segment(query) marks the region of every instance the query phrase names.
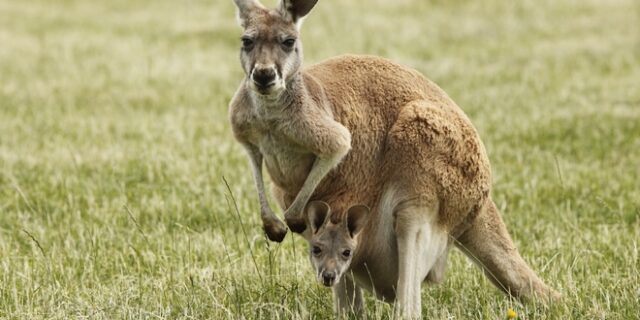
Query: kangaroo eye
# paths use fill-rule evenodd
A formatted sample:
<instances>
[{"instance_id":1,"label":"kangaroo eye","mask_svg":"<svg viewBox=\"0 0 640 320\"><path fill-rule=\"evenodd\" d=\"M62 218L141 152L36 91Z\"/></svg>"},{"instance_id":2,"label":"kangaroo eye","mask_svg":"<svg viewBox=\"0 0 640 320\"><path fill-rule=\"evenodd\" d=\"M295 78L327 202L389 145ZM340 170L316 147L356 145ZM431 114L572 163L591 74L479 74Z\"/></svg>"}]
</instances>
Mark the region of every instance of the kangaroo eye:
<instances>
[{"instance_id":1,"label":"kangaroo eye","mask_svg":"<svg viewBox=\"0 0 640 320\"><path fill-rule=\"evenodd\" d=\"M316 256L320 254L322 252L321 248L317 246L313 246L312 249L312 254L316 255Z\"/></svg>"},{"instance_id":2,"label":"kangaroo eye","mask_svg":"<svg viewBox=\"0 0 640 320\"><path fill-rule=\"evenodd\" d=\"M345 258L347 258L351 256L351 251L349 250L344 250L342 254Z\"/></svg>"},{"instance_id":3,"label":"kangaroo eye","mask_svg":"<svg viewBox=\"0 0 640 320\"><path fill-rule=\"evenodd\" d=\"M292 48L293 47L295 43L295 39L290 39L292 38L288 39L287 39L282 42L283 45L288 48Z\"/></svg>"},{"instance_id":4,"label":"kangaroo eye","mask_svg":"<svg viewBox=\"0 0 640 320\"><path fill-rule=\"evenodd\" d=\"M241 39L243 47L245 48L249 48L253 45L254 41L250 38L247 38L245 37Z\"/></svg>"}]
</instances>

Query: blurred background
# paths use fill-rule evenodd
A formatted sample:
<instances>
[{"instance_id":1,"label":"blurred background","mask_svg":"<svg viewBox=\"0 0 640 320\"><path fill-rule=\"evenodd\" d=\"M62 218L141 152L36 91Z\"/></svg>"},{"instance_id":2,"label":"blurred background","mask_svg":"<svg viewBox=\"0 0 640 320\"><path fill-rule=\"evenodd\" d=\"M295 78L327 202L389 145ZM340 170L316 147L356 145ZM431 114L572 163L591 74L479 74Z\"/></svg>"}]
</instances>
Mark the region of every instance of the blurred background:
<instances>
[{"instance_id":1,"label":"blurred background","mask_svg":"<svg viewBox=\"0 0 640 320\"><path fill-rule=\"evenodd\" d=\"M235 8L231 0L144 1L0 0L0 319L124 318L245 319L332 318L331 292L315 284L303 239L289 235L283 244L268 243L262 234L256 195L246 156L230 134L226 107L243 76L238 60L241 30L235 21ZM639 316L640 162L640 3L634 0L479 1L397 0L320 0L302 27L306 65L346 52L383 56L416 69L440 85L467 114L478 129L490 155L494 177L493 196L523 256L546 281L564 294L566 300L545 310L536 304L522 305L503 296L459 253L452 255L445 283L423 289L423 314L429 318L468 319L504 318L511 307L523 318L550 319L633 319ZM391 307L366 296L370 318L388 318ZM277 0L263 2L273 8Z\"/></svg>"}]
</instances>

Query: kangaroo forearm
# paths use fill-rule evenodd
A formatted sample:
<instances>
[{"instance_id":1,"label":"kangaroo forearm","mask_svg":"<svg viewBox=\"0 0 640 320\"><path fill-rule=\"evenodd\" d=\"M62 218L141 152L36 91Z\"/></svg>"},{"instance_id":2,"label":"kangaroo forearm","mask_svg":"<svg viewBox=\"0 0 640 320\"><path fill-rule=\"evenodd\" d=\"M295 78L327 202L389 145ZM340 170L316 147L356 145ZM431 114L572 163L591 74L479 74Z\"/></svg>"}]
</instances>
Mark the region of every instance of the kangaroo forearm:
<instances>
[{"instance_id":1,"label":"kangaroo forearm","mask_svg":"<svg viewBox=\"0 0 640 320\"><path fill-rule=\"evenodd\" d=\"M310 117L306 121L296 122L288 129L292 129L289 133L290 137L304 146L316 156L314 163L301 188L287 212L287 217L294 217L300 215L306 204L317 187L324 177L344 158L351 148L351 135L348 129L336 121L327 117Z\"/></svg>"},{"instance_id":2,"label":"kangaroo forearm","mask_svg":"<svg viewBox=\"0 0 640 320\"><path fill-rule=\"evenodd\" d=\"M286 228L273 212L270 207L267 200L262 173L262 169L263 155L257 147L249 143L243 143L249 157L253 173L256 188L258 193L260 208L261 218L263 222L263 227L268 238L273 241L281 242L284 238L287 232Z\"/></svg>"},{"instance_id":3,"label":"kangaroo forearm","mask_svg":"<svg viewBox=\"0 0 640 320\"><path fill-rule=\"evenodd\" d=\"M258 195L260 207L261 211L263 214L271 210L267 200L266 194L262 172L262 165L263 157L259 150L254 146L250 144L243 144L247 152L250 162L254 179L255 185Z\"/></svg>"},{"instance_id":4,"label":"kangaroo forearm","mask_svg":"<svg viewBox=\"0 0 640 320\"><path fill-rule=\"evenodd\" d=\"M319 184L322 180L342 159L346 153L340 153L328 158L316 158L314 164L301 189L294 200L288 211L295 215L301 213L304 207Z\"/></svg>"},{"instance_id":5,"label":"kangaroo forearm","mask_svg":"<svg viewBox=\"0 0 640 320\"><path fill-rule=\"evenodd\" d=\"M341 160L351 148L351 135L347 128L336 122L318 134L314 135L315 139L313 139L314 145L312 145L312 149L317 156L323 158L334 158L339 157Z\"/></svg>"},{"instance_id":6,"label":"kangaroo forearm","mask_svg":"<svg viewBox=\"0 0 640 320\"><path fill-rule=\"evenodd\" d=\"M347 128L338 122L328 116L312 115L305 115L307 118L297 121L292 121L289 127L285 128L286 135L292 140L308 149L312 153L318 157L326 159L338 157L341 158L351 149L351 134Z\"/></svg>"}]
</instances>

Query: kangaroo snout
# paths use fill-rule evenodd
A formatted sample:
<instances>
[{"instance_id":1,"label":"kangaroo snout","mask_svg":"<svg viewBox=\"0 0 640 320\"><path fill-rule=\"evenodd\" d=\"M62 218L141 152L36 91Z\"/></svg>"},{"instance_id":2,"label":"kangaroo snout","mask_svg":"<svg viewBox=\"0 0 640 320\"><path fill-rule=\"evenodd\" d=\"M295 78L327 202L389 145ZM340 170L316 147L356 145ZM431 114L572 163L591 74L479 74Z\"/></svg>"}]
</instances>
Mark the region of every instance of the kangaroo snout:
<instances>
[{"instance_id":1,"label":"kangaroo snout","mask_svg":"<svg viewBox=\"0 0 640 320\"><path fill-rule=\"evenodd\" d=\"M253 70L251 77L256 87L260 90L267 89L275 84L277 74L275 68L271 66L272 67L264 67L260 66L260 67L256 66Z\"/></svg>"},{"instance_id":2,"label":"kangaroo snout","mask_svg":"<svg viewBox=\"0 0 640 320\"><path fill-rule=\"evenodd\" d=\"M325 286L329 287L333 285L336 281L336 272L332 271L323 271L321 276L322 284Z\"/></svg>"}]
</instances>

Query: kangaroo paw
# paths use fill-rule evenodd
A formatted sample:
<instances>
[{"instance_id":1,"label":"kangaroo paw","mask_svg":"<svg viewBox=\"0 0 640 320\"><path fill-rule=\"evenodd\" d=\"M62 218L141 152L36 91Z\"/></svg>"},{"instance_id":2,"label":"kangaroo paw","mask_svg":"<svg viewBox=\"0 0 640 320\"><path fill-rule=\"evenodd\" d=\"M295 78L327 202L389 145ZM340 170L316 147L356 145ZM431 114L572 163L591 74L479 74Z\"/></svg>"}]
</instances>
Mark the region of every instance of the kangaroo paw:
<instances>
[{"instance_id":1,"label":"kangaroo paw","mask_svg":"<svg viewBox=\"0 0 640 320\"><path fill-rule=\"evenodd\" d=\"M287 233L287 228L282 221L278 220L273 220L269 221L263 221L263 228L269 240L275 242L282 242L285 237Z\"/></svg>"}]
</instances>

